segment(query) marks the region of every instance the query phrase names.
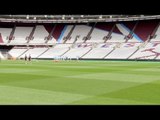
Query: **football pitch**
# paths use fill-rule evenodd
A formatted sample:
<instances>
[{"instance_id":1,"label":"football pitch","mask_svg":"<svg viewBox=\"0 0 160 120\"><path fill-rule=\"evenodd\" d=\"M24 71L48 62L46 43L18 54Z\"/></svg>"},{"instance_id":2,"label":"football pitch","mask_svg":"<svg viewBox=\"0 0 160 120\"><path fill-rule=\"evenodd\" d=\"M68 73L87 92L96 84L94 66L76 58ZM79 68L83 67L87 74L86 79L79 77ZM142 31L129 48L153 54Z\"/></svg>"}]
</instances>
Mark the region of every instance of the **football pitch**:
<instances>
[{"instance_id":1,"label":"football pitch","mask_svg":"<svg viewBox=\"0 0 160 120\"><path fill-rule=\"evenodd\" d=\"M29 104L37 105L41 104L58 105L126 105L131 104L135 105L156 104L160 104L160 62L151 62L129 61L66 61L54 62L50 60L37 60L39 61L34 60L26 65L24 61L11 61L7 60L0 62L0 104L18 105Z\"/></svg>"}]
</instances>

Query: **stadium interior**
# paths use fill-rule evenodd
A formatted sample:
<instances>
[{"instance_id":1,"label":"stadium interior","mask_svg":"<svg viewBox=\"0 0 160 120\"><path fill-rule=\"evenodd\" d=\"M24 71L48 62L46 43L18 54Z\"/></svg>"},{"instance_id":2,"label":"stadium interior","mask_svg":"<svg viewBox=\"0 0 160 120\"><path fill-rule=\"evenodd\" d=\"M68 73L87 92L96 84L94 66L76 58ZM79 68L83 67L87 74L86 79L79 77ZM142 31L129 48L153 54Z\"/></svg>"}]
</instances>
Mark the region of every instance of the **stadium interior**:
<instances>
[{"instance_id":1,"label":"stadium interior","mask_svg":"<svg viewBox=\"0 0 160 120\"><path fill-rule=\"evenodd\" d=\"M98 104L103 105L132 104L136 105L143 104L153 104L151 105L160 104L160 73L160 67L159 63L160 57L160 15L75 15L0 15L0 68L0 104L34 104L71 105L87 105Z\"/></svg>"}]
</instances>

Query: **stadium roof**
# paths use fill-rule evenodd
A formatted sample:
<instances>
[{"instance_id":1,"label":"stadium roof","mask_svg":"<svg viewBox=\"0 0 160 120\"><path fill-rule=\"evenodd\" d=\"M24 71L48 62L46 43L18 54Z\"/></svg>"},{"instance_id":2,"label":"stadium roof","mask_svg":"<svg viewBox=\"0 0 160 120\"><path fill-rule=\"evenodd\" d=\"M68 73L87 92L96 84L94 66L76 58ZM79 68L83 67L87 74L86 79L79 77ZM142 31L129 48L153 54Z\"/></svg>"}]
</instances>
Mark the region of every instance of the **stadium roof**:
<instances>
[{"instance_id":1,"label":"stadium roof","mask_svg":"<svg viewBox=\"0 0 160 120\"><path fill-rule=\"evenodd\" d=\"M0 15L0 22L13 22L30 23L80 23L97 22L104 22L121 21L126 21L143 20L160 19L160 15Z\"/></svg>"}]
</instances>

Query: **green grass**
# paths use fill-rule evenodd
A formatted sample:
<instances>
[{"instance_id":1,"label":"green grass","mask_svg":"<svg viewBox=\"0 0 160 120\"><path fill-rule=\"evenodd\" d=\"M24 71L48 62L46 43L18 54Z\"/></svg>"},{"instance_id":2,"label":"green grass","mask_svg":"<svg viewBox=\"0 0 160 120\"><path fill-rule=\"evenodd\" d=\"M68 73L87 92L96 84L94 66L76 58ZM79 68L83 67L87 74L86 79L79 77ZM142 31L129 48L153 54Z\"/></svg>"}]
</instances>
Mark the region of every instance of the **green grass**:
<instances>
[{"instance_id":1,"label":"green grass","mask_svg":"<svg viewBox=\"0 0 160 120\"><path fill-rule=\"evenodd\" d=\"M65 105L86 105L90 104L99 105L108 105L112 104L117 105L121 104L125 105L132 104L143 104L141 105L150 104L160 104L160 62L145 62L123 61L68 61L54 62L46 60L46 61L41 60L39 61L32 61L32 63L27 64L23 61L0 61L0 104L42 104Z\"/></svg>"}]
</instances>

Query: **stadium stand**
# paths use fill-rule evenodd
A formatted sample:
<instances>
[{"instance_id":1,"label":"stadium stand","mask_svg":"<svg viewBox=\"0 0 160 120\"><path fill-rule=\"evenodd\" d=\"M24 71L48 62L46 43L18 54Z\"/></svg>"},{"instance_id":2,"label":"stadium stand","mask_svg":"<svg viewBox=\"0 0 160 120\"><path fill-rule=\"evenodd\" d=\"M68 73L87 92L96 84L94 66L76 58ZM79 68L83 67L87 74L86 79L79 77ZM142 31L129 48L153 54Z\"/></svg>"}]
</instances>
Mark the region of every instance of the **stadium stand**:
<instances>
[{"instance_id":1,"label":"stadium stand","mask_svg":"<svg viewBox=\"0 0 160 120\"><path fill-rule=\"evenodd\" d=\"M58 23L52 24L46 23L30 23L28 26L27 23L12 23L8 24L4 23L0 23L0 45L14 46L8 52L8 56L20 59L20 58L24 58L25 54L31 54L32 58L45 59L52 59L58 57L64 58L69 57L67 58L76 59L78 55L78 57L82 59L126 59L130 60L135 59L149 59L156 60L160 59L160 51L159 47L160 41L160 20L139 20L135 21L105 22L97 23L99 22L84 24L86 23ZM1 51L0 57L5 58Z\"/></svg>"}]
</instances>

